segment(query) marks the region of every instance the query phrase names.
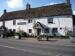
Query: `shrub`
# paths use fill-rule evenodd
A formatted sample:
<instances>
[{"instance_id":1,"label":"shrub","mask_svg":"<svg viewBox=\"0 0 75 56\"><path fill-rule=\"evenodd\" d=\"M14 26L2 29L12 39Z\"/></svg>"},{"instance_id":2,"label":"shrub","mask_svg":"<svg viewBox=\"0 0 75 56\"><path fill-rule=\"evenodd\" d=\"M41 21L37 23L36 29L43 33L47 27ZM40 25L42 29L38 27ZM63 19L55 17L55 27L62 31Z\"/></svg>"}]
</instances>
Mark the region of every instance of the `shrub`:
<instances>
[{"instance_id":1,"label":"shrub","mask_svg":"<svg viewBox=\"0 0 75 56\"><path fill-rule=\"evenodd\" d=\"M20 35L22 37L28 37L29 35L25 32L22 30L18 30L20 31L16 32L16 35Z\"/></svg>"},{"instance_id":2,"label":"shrub","mask_svg":"<svg viewBox=\"0 0 75 56\"><path fill-rule=\"evenodd\" d=\"M73 32L71 31L67 31L65 35L66 36L72 36L73 34Z\"/></svg>"}]
</instances>

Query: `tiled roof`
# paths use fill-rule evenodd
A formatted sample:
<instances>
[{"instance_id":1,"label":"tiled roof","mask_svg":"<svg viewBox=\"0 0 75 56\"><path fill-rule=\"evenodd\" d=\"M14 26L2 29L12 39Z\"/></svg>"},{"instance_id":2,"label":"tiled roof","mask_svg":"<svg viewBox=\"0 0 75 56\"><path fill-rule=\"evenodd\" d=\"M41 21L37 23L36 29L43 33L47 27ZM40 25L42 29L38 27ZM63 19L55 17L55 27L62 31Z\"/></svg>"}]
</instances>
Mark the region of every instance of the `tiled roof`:
<instances>
[{"instance_id":1,"label":"tiled roof","mask_svg":"<svg viewBox=\"0 0 75 56\"><path fill-rule=\"evenodd\" d=\"M30 18L41 17L54 16L67 15L72 15L71 8L70 6L65 4L66 3L61 3L63 4L58 4L46 6L39 7L35 8L31 8L27 10L22 10L18 11L8 12L7 13L2 15L0 21L2 20L6 20L17 19L21 19L21 18L25 19Z\"/></svg>"}]
</instances>

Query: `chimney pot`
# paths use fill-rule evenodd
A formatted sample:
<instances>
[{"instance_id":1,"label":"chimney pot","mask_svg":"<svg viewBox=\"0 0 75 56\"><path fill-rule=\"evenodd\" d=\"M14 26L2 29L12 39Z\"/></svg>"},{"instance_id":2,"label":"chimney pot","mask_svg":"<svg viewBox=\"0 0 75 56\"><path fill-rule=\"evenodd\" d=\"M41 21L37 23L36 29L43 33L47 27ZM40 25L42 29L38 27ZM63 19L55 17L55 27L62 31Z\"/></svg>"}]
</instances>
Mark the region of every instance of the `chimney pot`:
<instances>
[{"instance_id":1,"label":"chimney pot","mask_svg":"<svg viewBox=\"0 0 75 56\"><path fill-rule=\"evenodd\" d=\"M30 9L31 7L31 6L28 2L26 5L26 9Z\"/></svg>"},{"instance_id":2,"label":"chimney pot","mask_svg":"<svg viewBox=\"0 0 75 56\"><path fill-rule=\"evenodd\" d=\"M65 3L69 5L70 5L70 0L65 0Z\"/></svg>"},{"instance_id":3,"label":"chimney pot","mask_svg":"<svg viewBox=\"0 0 75 56\"><path fill-rule=\"evenodd\" d=\"M4 11L4 14L6 14L6 8Z\"/></svg>"}]
</instances>

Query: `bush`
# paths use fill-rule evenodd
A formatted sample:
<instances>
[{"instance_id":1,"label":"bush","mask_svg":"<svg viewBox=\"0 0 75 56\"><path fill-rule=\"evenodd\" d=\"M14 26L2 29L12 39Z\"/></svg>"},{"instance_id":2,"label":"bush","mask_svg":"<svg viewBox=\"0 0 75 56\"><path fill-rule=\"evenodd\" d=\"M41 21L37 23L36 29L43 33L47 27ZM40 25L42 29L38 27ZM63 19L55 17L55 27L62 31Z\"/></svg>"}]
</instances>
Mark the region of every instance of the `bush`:
<instances>
[{"instance_id":1,"label":"bush","mask_svg":"<svg viewBox=\"0 0 75 56\"><path fill-rule=\"evenodd\" d=\"M15 32L11 30L9 30L6 32L6 36L9 37L16 35L15 34Z\"/></svg>"},{"instance_id":2,"label":"bush","mask_svg":"<svg viewBox=\"0 0 75 56\"><path fill-rule=\"evenodd\" d=\"M19 35L22 37L28 37L29 35L25 32L21 30L20 29L17 33L16 31L16 35L20 36Z\"/></svg>"},{"instance_id":3,"label":"bush","mask_svg":"<svg viewBox=\"0 0 75 56\"><path fill-rule=\"evenodd\" d=\"M72 36L73 34L73 32L71 31L67 31L65 35L66 36Z\"/></svg>"},{"instance_id":4,"label":"bush","mask_svg":"<svg viewBox=\"0 0 75 56\"><path fill-rule=\"evenodd\" d=\"M60 39L68 39L70 37L68 36L51 36L41 35L40 37L44 38L48 37L49 38Z\"/></svg>"}]
</instances>

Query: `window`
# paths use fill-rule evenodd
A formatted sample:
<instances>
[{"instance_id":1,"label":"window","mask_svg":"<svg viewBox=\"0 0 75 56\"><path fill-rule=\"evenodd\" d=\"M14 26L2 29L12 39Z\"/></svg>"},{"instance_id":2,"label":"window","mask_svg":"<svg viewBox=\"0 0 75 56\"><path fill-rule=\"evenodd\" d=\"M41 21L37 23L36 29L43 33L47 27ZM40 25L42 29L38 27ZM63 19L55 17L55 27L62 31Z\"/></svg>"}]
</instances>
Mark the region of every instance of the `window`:
<instances>
[{"instance_id":1,"label":"window","mask_svg":"<svg viewBox=\"0 0 75 56\"><path fill-rule=\"evenodd\" d=\"M59 29L62 30L62 28Z\"/></svg>"},{"instance_id":2,"label":"window","mask_svg":"<svg viewBox=\"0 0 75 56\"><path fill-rule=\"evenodd\" d=\"M13 25L16 25L16 20L13 20Z\"/></svg>"},{"instance_id":3,"label":"window","mask_svg":"<svg viewBox=\"0 0 75 56\"><path fill-rule=\"evenodd\" d=\"M32 29L29 29L29 33L32 33Z\"/></svg>"},{"instance_id":4,"label":"window","mask_svg":"<svg viewBox=\"0 0 75 56\"><path fill-rule=\"evenodd\" d=\"M29 18L28 23L32 23L32 19L31 21Z\"/></svg>"},{"instance_id":5,"label":"window","mask_svg":"<svg viewBox=\"0 0 75 56\"><path fill-rule=\"evenodd\" d=\"M58 31L57 32L58 29L57 28L53 28L52 33L57 33Z\"/></svg>"},{"instance_id":6,"label":"window","mask_svg":"<svg viewBox=\"0 0 75 56\"><path fill-rule=\"evenodd\" d=\"M53 18L52 17L48 17L48 23L53 23Z\"/></svg>"},{"instance_id":7,"label":"window","mask_svg":"<svg viewBox=\"0 0 75 56\"><path fill-rule=\"evenodd\" d=\"M16 29L13 29L14 34L16 31Z\"/></svg>"},{"instance_id":8,"label":"window","mask_svg":"<svg viewBox=\"0 0 75 56\"><path fill-rule=\"evenodd\" d=\"M12 29L9 29L10 32L12 32Z\"/></svg>"},{"instance_id":9,"label":"window","mask_svg":"<svg viewBox=\"0 0 75 56\"><path fill-rule=\"evenodd\" d=\"M49 33L49 28L45 28L45 33Z\"/></svg>"}]
</instances>

